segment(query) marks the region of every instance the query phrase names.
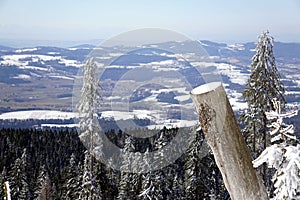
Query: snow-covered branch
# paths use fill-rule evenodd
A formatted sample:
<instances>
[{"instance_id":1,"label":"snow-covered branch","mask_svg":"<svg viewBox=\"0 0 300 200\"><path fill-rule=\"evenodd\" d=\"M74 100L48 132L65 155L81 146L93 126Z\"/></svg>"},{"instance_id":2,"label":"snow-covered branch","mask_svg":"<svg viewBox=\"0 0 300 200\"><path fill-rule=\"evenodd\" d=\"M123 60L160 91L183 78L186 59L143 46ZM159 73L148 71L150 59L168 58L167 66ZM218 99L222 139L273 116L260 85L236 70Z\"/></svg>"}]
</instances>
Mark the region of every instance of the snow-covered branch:
<instances>
[{"instance_id":1,"label":"snow-covered branch","mask_svg":"<svg viewBox=\"0 0 300 200\"><path fill-rule=\"evenodd\" d=\"M275 194L274 200L291 199L300 199L300 173L299 175L300 167L300 146L298 143L296 146L288 143L290 140L298 142L296 137L294 134L294 129L293 125L287 125L283 123L283 118L290 117L297 115L297 110L289 113L281 113L280 102L275 99L272 100L273 103L274 111L266 112L267 119L275 121L268 125L272 129L269 133L271 136L271 142L282 142L280 143L274 144L269 147L267 147L257 159L253 161L253 166L258 167L264 163L267 163L269 168L273 168L277 170L272 180L276 189L274 192Z\"/></svg>"}]
</instances>

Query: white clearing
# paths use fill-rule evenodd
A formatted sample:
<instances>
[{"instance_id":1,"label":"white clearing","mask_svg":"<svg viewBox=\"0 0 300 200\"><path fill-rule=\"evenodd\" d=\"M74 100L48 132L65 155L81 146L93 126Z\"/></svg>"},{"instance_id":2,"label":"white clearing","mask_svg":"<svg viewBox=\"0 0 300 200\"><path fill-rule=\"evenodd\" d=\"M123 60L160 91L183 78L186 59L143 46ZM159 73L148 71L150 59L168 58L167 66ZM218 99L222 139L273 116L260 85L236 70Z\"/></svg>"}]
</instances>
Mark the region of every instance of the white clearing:
<instances>
[{"instance_id":1,"label":"white clearing","mask_svg":"<svg viewBox=\"0 0 300 200\"><path fill-rule=\"evenodd\" d=\"M34 119L44 120L51 119L69 119L78 117L78 114L76 113L70 112L66 112L50 110L30 110L28 111L20 111L10 112L4 113L0 115L0 119L3 120L15 119L19 120Z\"/></svg>"}]
</instances>

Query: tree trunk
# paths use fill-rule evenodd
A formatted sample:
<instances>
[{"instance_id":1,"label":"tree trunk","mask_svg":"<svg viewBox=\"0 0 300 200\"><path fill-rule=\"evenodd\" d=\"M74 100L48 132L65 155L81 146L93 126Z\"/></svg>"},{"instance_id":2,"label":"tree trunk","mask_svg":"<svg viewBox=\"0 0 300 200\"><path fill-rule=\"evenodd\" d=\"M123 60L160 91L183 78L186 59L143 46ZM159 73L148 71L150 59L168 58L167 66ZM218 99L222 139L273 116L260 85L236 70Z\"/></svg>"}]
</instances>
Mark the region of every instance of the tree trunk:
<instances>
[{"instance_id":1,"label":"tree trunk","mask_svg":"<svg viewBox=\"0 0 300 200\"><path fill-rule=\"evenodd\" d=\"M235 116L225 92L224 88L220 82L215 82L200 86L191 91L191 96L196 106L200 123L206 139L213 152L217 165L220 170L226 187L230 195L233 200L250 200L269 199L265 188L253 167L250 153L243 138L236 120Z\"/></svg>"}]
</instances>

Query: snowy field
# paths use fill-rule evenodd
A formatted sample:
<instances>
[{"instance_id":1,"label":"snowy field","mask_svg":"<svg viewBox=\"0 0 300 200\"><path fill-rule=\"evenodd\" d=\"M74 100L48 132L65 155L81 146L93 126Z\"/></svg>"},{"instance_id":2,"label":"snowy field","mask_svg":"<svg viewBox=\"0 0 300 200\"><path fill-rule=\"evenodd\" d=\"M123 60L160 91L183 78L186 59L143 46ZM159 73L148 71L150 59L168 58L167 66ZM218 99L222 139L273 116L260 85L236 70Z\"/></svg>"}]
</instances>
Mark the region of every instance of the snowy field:
<instances>
[{"instance_id":1,"label":"snowy field","mask_svg":"<svg viewBox=\"0 0 300 200\"><path fill-rule=\"evenodd\" d=\"M66 112L49 110L31 110L27 111L21 111L9 112L1 114L0 115L0 119L3 120L15 119L20 120L34 119L41 120L58 119L62 120L66 119L70 119L78 117L78 114L70 112Z\"/></svg>"}]
</instances>

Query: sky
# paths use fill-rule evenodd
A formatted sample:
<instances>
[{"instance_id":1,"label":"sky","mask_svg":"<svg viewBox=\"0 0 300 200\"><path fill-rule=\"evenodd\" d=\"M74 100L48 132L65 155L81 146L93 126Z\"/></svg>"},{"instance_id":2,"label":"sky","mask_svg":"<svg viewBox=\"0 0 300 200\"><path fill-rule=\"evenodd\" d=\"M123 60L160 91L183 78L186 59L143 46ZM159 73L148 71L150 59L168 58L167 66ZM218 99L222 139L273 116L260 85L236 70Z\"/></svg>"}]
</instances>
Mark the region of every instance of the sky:
<instances>
[{"instance_id":1,"label":"sky","mask_svg":"<svg viewBox=\"0 0 300 200\"><path fill-rule=\"evenodd\" d=\"M256 41L259 34L265 30L269 30L271 35L278 41L287 42L300 42L300 0L294 0L209 0L99 0L0 0L0 39L23 40L82 40L107 39L124 32L142 28L158 28L171 30L183 34L192 39L209 40L219 42L243 42Z\"/></svg>"}]
</instances>

